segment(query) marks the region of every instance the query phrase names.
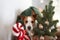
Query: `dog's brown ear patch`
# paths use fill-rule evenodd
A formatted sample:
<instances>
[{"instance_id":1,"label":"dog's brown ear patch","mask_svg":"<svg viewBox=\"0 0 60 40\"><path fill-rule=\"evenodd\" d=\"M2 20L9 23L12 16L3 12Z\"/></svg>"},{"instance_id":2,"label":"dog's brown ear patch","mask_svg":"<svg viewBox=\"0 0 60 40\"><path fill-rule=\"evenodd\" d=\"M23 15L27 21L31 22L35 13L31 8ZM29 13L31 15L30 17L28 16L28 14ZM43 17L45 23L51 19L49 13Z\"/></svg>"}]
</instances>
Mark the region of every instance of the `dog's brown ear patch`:
<instances>
[{"instance_id":1,"label":"dog's brown ear patch","mask_svg":"<svg viewBox=\"0 0 60 40\"><path fill-rule=\"evenodd\" d=\"M35 15L35 13L32 9L32 15Z\"/></svg>"},{"instance_id":2,"label":"dog's brown ear patch","mask_svg":"<svg viewBox=\"0 0 60 40\"><path fill-rule=\"evenodd\" d=\"M37 16L33 10L32 11L32 16L36 19Z\"/></svg>"},{"instance_id":3,"label":"dog's brown ear patch","mask_svg":"<svg viewBox=\"0 0 60 40\"><path fill-rule=\"evenodd\" d=\"M25 16L20 16L21 19L24 20Z\"/></svg>"},{"instance_id":4,"label":"dog's brown ear patch","mask_svg":"<svg viewBox=\"0 0 60 40\"><path fill-rule=\"evenodd\" d=\"M37 15L33 15L34 19L36 19Z\"/></svg>"}]
</instances>

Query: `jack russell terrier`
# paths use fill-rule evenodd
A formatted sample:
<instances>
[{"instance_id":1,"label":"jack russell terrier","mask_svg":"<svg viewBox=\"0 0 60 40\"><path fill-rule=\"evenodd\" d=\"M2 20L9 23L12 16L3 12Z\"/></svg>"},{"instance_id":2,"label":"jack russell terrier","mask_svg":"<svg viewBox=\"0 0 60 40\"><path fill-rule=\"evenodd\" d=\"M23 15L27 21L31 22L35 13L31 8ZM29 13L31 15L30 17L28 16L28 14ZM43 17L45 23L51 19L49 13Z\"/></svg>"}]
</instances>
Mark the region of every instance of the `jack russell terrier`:
<instances>
[{"instance_id":1,"label":"jack russell terrier","mask_svg":"<svg viewBox=\"0 0 60 40\"><path fill-rule=\"evenodd\" d=\"M36 15L32 9L32 15L30 16L20 16L23 21L25 28L31 40L32 40L32 31L34 27L35 29L35 25Z\"/></svg>"}]
</instances>

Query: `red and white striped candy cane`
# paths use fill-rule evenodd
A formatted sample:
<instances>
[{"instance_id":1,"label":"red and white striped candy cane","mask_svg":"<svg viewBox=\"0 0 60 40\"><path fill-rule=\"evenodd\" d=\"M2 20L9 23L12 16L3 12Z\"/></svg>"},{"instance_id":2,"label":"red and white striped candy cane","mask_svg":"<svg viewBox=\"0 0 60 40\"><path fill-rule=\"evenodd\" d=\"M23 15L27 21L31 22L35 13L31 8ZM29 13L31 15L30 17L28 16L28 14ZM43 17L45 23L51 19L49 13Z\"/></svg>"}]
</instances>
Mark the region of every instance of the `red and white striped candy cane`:
<instances>
[{"instance_id":1,"label":"red and white striped candy cane","mask_svg":"<svg viewBox=\"0 0 60 40\"><path fill-rule=\"evenodd\" d=\"M20 34L20 29L23 29L24 31L24 28L22 24L17 22L18 23L14 24L12 30L13 28L13 35L17 36L17 38Z\"/></svg>"},{"instance_id":2,"label":"red and white striped candy cane","mask_svg":"<svg viewBox=\"0 0 60 40\"><path fill-rule=\"evenodd\" d=\"M30 40L28 36L26 34L25 36L26 30L24 30L24 28L22 24L20 23L16 23L15 25L14 23L12 30L13 28L13 33L17 38L18 36L18 40L24 40L26 38L28 40Z\"/></svg>"}]
</instances>

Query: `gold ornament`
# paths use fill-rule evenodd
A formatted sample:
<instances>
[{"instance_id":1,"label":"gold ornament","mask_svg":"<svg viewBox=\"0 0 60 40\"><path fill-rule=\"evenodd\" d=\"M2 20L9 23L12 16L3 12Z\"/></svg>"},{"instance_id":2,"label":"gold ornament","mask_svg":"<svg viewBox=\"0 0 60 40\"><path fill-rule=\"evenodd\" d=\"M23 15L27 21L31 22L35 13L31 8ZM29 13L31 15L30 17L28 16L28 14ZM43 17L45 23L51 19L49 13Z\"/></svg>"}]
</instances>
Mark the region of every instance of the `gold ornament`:
<instances>
[{"instance_id":1,"label":"gold ornament","mask_svg":"<svg viewBox=\"0 0 60 40\"><path fill-rule=\"evenodd\" d=\"M52 29L50 30L55 29L54 24L51 28Z\"/></svg>"},{"instance_id":2,"label":"gold ornament","mask_svg":"<svg viewBox=\"0 0 60 40\"><path fill-rule=\"evenodd\" d=\"M55 39L57 39L57 36L55 36Z\"/></svg>"},{"instance_id":3,"label":"gold ornament","mask_svg":"<svg viewBox=\"0 0 60 40\"><path fill-rule=\"evenodd\" d=\"M49 25L49 21L47 20L46 22L45 20L45 24Z\"/></svg>"},{"instance_id":4,"label":"gold ornament","mask_svg":"<svg viewBox=\"0 0 60 40\"><path fill-rule=\"evenodd\" d=\"M35 40L39 40L39 37L36 35L35 37L34 35L32 39Z\"/></svg>"},{"instance_id":5,"label":"gold ornament","mask_svg":"<svg viewBox=\"0 0 60 40\"><path fill-rule=\"evenodd\" d=\"M41 24L39 24L39 28L42 29L43 29L43 25Z\"/></svg>"},{"instance_id":6,"label":"gold ornament","mask_svg":"<svg viewBox=\"0 0 60 40\"><path fill-rule=\"evenodd\" d=\"M44 40L44 37L42 36L40 36L40 40Z\"/></svg>"},{"instance_id":7,"label":"gold ornament","mask_svg":"<svg viewBox=\"0 0 60 40\"><path fill-rule=\"evenodd\" d=\"M51 32L51 29L49 29L49 32Z\"/></svg>"}]
</instances>

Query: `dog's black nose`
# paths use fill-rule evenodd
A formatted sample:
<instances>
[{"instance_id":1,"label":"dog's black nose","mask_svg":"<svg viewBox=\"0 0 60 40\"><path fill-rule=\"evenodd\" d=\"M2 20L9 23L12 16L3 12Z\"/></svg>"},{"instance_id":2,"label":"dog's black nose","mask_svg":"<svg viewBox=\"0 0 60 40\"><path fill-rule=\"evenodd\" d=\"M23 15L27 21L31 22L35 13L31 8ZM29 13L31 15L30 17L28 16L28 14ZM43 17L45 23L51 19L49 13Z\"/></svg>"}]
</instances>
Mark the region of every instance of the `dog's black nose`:
<instances>
[{"instance_id":1,"label":"dog's black nose","mask_svg":"<svg viewBox=\"0 0 60 40\"><path fill-rule=\"evenodd\" d=\"M28 30L31 30L31 28L32 27L28 26Z\"/></svg>"}]
</instances>

